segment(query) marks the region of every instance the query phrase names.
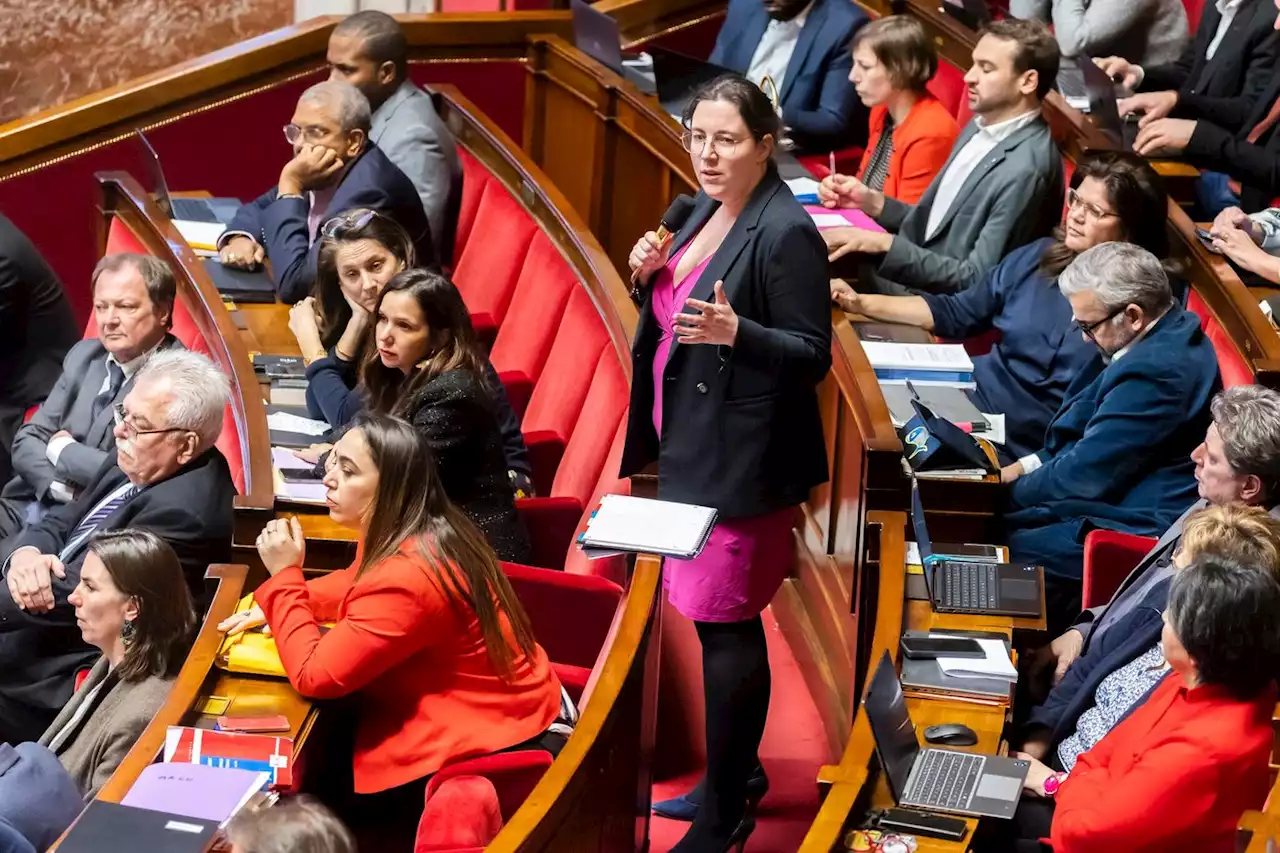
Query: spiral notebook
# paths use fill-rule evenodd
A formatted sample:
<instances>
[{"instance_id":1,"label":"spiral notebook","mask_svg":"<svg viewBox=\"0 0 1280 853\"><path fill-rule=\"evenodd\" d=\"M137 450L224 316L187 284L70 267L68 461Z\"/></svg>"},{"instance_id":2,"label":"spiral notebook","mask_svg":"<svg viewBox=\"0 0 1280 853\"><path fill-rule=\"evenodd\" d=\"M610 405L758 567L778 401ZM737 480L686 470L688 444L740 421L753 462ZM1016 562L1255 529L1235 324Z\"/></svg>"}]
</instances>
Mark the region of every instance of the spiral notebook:
<instances>
[{"instance_id":1,"label":"spiral notebook","mask_svg":"<svg viewBox=\"0 0 1280 853\"><path fill-rule=\"evenodd\" d=\"M598 510L593 513L584 532L579 536L578 544L586 551L632 552L653 553L680 559L692 559L702 551L716 522L716 510L708 507L620 495L605 495Z\"/></svg>"}]
</instances>

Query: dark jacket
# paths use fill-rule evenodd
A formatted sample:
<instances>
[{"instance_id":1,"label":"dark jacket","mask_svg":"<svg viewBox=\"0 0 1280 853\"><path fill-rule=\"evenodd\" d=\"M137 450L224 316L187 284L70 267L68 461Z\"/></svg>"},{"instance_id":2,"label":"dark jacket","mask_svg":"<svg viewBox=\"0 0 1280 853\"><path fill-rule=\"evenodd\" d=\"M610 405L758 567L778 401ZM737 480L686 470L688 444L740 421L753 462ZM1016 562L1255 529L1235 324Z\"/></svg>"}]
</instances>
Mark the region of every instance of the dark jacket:
<instances>
[{"instance_id":1,"label":"dark jacket","mask_svg":"<svg viewBox=\"0 0 1280 853\"><path fill-rule=\"evenodd\" d=\"M523 563L529 559L529 544L526 531L515 507L514 491L507 471L492 392L475 372L456 368L438 375L417 391L406 404L405 418L424 435L436 456L437 468L445 492L479 527L502 560Z\"/></svg>"},{"instance_id":2,"label":"dark jacket","mask_svg":"<svg viewBox=\"0 0 1280 853\"><path fill-rule=\"evenodd\" d=\"M1221 387L1216 355L1195 314L1174 306L1121 358L1080 374L1069 389L1067 398L1048 427L1044 449L1039 451L1042 467L1015 480L1009 491L1010 512L1005 517L1011 527L1028 528L1060 522L1090 522L1097 526L1145 535L1161 534L1197 497L1191 453L1202 441L1210 421L1209 403Z\"/></svg>"},{"instance_id":3,"label":"dark jacket","mask_svg":"<svg viewBox=\"0 0 1280 853\"><path fill-rule=\"evenodd\" d=\"M41 402L57 382L66 353L81 335L59 279L28 238L7 218L0 214L0 482L8 479L10 472L10 448L27 409Z\"/></svg>"},{"instance_id":4,"label":"dark jacket","mask_svg":"<svg viewBox=\"0 0 1280 853\"><path fill-rule=\"evenodd\" d=\"M751 516L795 505L806 499L812 487L828 480L827 460L815 387L831 368L831 330L826 250L813 221L771 168L755 191L694 286L690 298L714 302L713 285L719 279L739 321L736 343L732 347L673 343L664 373L662 437L656 435L652 418L654 395L652 366L659 339L659 327L652 314L651 295L645 297L633 346L634 367L626 438L620 476L630 476L659 461L659 498L714 507L725 517ZM700 192L689 218L672 243L673 254L692 239L720 204Z\"/></svg>"},{"instance_id":5,"label":"dark jacket","mask_svg":"<svg viewBox=\"0 0 1280 853\"><path fill-rule=\"evenodd\" d=\"M22 742L16 744L0 743L0 853L19 853L23 851L45 851L51 846L83 810L85 803L73 780L54 754L44 746L33 742Z\"/></svg>"},{"instance_id":6,"label":"dark jacket","mask_svg":"<svg viewBox=\"0 0 1280 853\"><path fill-rule=\"evenodd\" d=\"M1105 678L1144 654L1160 641L1163 627L1163 613L1167 604L1171 580L1167 579L1154 587L1139 606L1110 629L1103 633L1071 664L1061 682L1053 688L1043 704L1034 707L1026 725L1026 733L1029 737L1034 729L1043 727L1052 730L1051 748L1055 749L1060 742L1074 732L1080 716L1095 705L1096 690ZM1140 705L1140 700L1126 712L1125 717Z\"/></svg>"},{"instance_id":7,"label":"dark jacket","mask_svg":"<svg viewBox=\"0 0 1280 853\"><path fill-rule=\"evenodd\" d=\"M866 142L868 114L848 79L852 68L851 44L855 32L870 20L857 6L846 0L814 0L797 40L778 94L784 122L798 147L811 152L823 152ZM743 74L748 71L753 56L771 20L760 0L730 0L725 18L709 61Z\"/></svg>"},{"instance_id":8,"label":"dark jacket","mask_svg":"<svg viewBox=\"0 0 1280 853\"><path fill-rule=\"evenodd\" d=\"M305 392L308 410L313 417L324 420L334 429L340 429L352 420L364 407L364 400L358 388L358 365L338 358L331 348L327 356L312 363L306 370L308 386ZM486 382L490 385L502 439L507 468L531 478L532 469L520 424L510 404L505 387L491 362L485 358Z\"/></svg>"},{"instance_id":9,"label":"dark jacket","mask_svg":"<svg viewBox=\"0 0 1280 853\"><path fill-rule=\"evenodd\" d=\"M81 547L65 561L65 578L53 577L54 610L36 615L17 608L6 585L0 585L0 740L36 739L71 696L74 672L94 659L99 651L83 642L67 597L78 583L86 549ZM97 531L144 527L166 541L176 552L200 612L208 605L204 577L209 564L230 561L235 489L227 463L217 448L211 448L169 477L142 490L99 524ZM76 501L48 512L41 521L6 542L0 560L7 561L13 550L29 545L46 554L59 555L80 522L96 505L126 481L114 450L98 473Z\"/></svg>"},{"instance_id":10,"label":"dark jacket","mask_svg":"<svg viewBox=\"0 0 1280 853\"><path fill-rule=\"evenodd\" d=\"M1280 135L1277 131L1280 122L1270 128L1253 143L1248 142L1249 135L1268 115L1272 107L1280 98L1280 74L1277 74L1238 133L1207 121L1198 121L1183 156L1199 168L1225 173L1241 182L1240 204L1247 213L1254 213L1271 206L1271 200L1280 195Z\"/></svg>"},{"instance_id":11,"label":"dark jacket","mask_svg":"<svg viewBox=\"0 0 1280 853\"><path fill-rule=\"evenodd\" d=\"M1212 60L1206 59L1207 50L1216 33L1222 15L1213 2L1205 3L1195 37L1176 62L1146 69L1139 91L1177 90L1179 96L1173 117L1206 120L1234 132L1241 130L1274 77L1280 56L1280 36L1274 30L1276 11L1271 0L1246 0L1236 13Z\"/></svg>"},{"instance_id":12,"label":"dark jacket","mask_svg":"<svg viewBox=\"0 0 1280 853\"><path fill-rule=\"evenodd\" d=\"M1046 250L1055 243L1048 237L1013 251L991 272L971 288L956 294L923 294L934 319L934 333L939 337L960 340L998 329L1002 337L987 354L973 358L977 402L982 411L1005 414L1006 447L1016 459L1043 448L1046 429L1065 397L1068 387L1080 372L1096 368L1099 352L1074 326L1071 306L1053 281L1039 272L1039 264Z\"/></svg>"},{"instance_id":13,"label":"dark jacket","mask_svg":"<svg viewBox=\"0 0 1280 853\"><path fill-rule=\"evenodd\" d=\"M292 304L310 295L315 277L319 242L308 230L309 203L306 197L277 199L277 190L274 186L256 200L241 207L221 240L239 232L252 236L264 247L281 299ZM317 229L327 220L347 210L358 208L370 208L388 215L403 227L414 242L417 265L424 267L435 266L437 257L429 225L419 196L411 180L371 142L344 174Z\"/></svg>"}]
</instances>

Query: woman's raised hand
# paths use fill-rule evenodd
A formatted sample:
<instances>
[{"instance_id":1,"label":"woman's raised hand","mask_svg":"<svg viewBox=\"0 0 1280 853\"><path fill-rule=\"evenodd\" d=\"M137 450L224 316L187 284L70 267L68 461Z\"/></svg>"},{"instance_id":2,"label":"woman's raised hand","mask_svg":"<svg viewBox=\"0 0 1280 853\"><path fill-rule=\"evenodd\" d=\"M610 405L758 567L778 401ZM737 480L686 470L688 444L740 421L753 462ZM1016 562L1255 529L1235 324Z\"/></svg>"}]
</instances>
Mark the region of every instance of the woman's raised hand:
<instances>
[{"instance_id":1,"label":"woman's raised hand","mask_svg":"<svg viewBox=\"0 0 1280 853\"><path fill-rule=\"evenodd\" d=\"M633 274L633 281L642 282L667 264L669 254L670 240L660 240L656 232L648 231L638 240L629 256L628 262Z\"/></svg>"}]
</instances>

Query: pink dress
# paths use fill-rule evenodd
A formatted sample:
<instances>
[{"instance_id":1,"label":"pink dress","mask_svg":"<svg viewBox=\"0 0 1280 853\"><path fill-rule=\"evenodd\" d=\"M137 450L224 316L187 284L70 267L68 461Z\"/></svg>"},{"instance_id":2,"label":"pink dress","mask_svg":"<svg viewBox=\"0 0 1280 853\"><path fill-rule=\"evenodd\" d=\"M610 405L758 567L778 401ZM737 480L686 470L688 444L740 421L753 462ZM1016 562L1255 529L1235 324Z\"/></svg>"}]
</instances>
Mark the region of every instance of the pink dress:
<instances>
[{"instance_id":1,"label":"pink dress","mask_svg":"<svg viewBox=\"0 0 1280 853\"><path fill-rule=\"evenodd\" d=\"M787 573L791 558L791 537L795 508L785 508L767 514L718 520L702 553L692 560L664 559L664 584L673 607L689 619L707 622L740 622L756 616L769 604ZM685 310L685 303L713 254L693 269L677 284L673 274L692 239L655 276L651 306L660 334L652 366L654 395L653 418L656 433L662 437L662 393L664 372L673 342L673 316Z\"/></svg>"}]
</instances>

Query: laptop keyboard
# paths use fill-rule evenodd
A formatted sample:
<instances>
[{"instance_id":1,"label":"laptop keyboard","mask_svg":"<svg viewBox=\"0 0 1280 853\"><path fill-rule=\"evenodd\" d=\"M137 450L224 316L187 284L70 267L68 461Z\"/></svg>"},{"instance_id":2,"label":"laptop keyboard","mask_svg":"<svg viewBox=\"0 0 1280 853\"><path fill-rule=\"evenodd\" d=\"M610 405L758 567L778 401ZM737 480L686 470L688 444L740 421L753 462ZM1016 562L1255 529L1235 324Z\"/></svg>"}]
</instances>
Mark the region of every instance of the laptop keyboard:
<instances>
[{"instance_id":1,"label":"laptop keyboard","mask_svg":"<svg viewBox=\"0 0 1280 853\"><path fill-rule=\"evenodd\" d=\"M903 799L909 803L944 809L964 809L968 807L971 793L975 788L984 760L982 756L969 753L932 749L923 752L918 762L913 783Z\"/></svg>"},{"instance_id":2,"label":"laptop keyboard","mask_svg":"<svg viewBox=\"0 0 1280 853\"><path fill-rule=\"evenodd\" d=\"M950 608L963 609L995 609L998 604L998 567L994 564L968 563L947 561L942 565L946 576L945 591L945 605Z\"/></svg>"},{"instance_id":3,"label":"laptop keyboard","mask_svg":"<svg viewBox=\"0 0 1280 853\"><path fill-rule=\"evenodd\" d=\"M172 214L174 219L189 221L215 223L220 221L208 203L201 199L179 198L170 198Z\"/></svg>"}]
</instances>

